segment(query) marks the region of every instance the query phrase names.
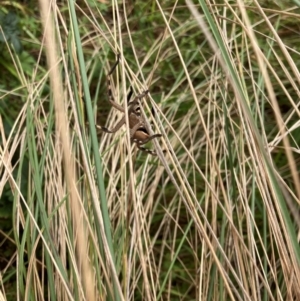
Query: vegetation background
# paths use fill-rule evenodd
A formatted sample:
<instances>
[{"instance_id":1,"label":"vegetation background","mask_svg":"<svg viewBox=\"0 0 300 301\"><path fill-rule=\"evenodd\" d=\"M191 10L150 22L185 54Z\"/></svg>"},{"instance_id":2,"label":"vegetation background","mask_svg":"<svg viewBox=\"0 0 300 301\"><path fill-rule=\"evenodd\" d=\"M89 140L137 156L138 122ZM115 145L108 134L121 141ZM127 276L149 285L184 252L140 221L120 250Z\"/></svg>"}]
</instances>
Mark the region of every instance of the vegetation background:
<instances>
[{"instance_id":1,"label":"vegetation background","mask_svg":"<svg viewBox=\"0 0 300 301\"><path fill-rule=\"evenodd\" d=\"M300 202L299 159L300 124L299 119L300 1L215 1L211 0L161 1L46 1L25 1L0 1L0 129L1 133L0 226L0 300L244 300L300 300L299 206ZM142 100L143 113L153 132L163 135L146 146L155 149L158 155L152 156L136 151L125 125L114 135L103 133L98 125L114 126L123 114L109 106L106 83L107 74L118 54L122 57L112 80L112 89L115 100L127 110L126 96L131 86L136 95L149 88L149 95Z\"/></svg>"}]
</instances>

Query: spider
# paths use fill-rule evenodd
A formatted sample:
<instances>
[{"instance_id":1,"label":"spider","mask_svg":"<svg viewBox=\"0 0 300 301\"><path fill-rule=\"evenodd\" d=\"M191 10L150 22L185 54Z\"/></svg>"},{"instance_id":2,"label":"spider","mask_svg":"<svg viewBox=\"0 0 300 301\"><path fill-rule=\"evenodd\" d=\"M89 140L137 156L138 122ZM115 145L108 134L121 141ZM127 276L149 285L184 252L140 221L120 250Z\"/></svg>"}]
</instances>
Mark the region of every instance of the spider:
<instances>
[{"instance_id":1,"label":"spider","mask_svg":"<svg viewBox=\"0 0 300 301\"><path fill-rule=\"evenodd\" d=\"M154 156L157 155L155 151L146 148L142 146L155 138L163 136L159 134L150 135L146 125L145 119L141 113L140 100L147 95L149 91L147 90L140 94L134 97L133 101L129 101L133 93L132 87L130 87L130 91L127 97L128 104L128 108L127 115L128 113L129 126L131 142L136 143L138 149ZM109 72L107 77L108 97L110 103L113 107L121 112L126 113L122 106L115 102L111 89L111 82L110 78L114 71L118 65L120 60L120 56L118 53L117 60L114 64ZM113 133L117 132L126 121L125 116L123 116L113 129L109 130L108 128L101 126L102 130L107 133Z\"/></svg>"}]
</instances>

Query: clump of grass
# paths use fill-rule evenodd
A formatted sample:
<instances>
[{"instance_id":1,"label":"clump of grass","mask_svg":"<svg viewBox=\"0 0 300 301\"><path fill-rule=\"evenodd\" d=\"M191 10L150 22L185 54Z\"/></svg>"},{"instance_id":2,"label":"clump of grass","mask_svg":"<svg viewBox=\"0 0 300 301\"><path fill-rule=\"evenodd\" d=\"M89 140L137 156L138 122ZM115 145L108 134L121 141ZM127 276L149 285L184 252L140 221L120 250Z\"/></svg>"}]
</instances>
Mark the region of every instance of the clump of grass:
<instances>
[{"instance_id":1,"label":"clump of grass","mask_svg":"<svg viewBox=\"0 0 300 301\"><path fill-rule=\"evenodd\" d=\"M299 250L297 239L299 224L299 178L297 169L298 135L298 71L296 67L299 52L294 30L299 12L299 8L264 7L256 1L251 1L246 8L239 0L237 4L207 5L201 1L197 7L189 1L179 4L166 1L155 2L151 5L119 3L106 4L77 2L66 7L47 7L47 1L41 1L43 37L41 43L27 32L22 55L34 57L35 65L30 68L12 50L8 56L17 84L1 88L1 101L14 97L18 98L19 110L2 115L2 124L10 124L9 130L2 130L2 187L14 202L12 210L13 230L3 234L3 244L10 240L16 251L2 269L1 292L5 299L98 300L291 300L299 295ZM126 108L126 94L132 85L135 95L149 88L149 96L143 100L143 110L148 120L154 122L153 131L164 136L148 144L158 152L157 158L135 151L125 126L116 134L110 135L97 131L97 124L112 127L122 115L108 106L104 79L119 52L122 60L111 84L115 100ZM29 52L34 42L39 52ZM14 284L16 288L13 296L9 290ZM155 108L156 115L151 115L151 107Z\"/></svg>"}]
</instances>

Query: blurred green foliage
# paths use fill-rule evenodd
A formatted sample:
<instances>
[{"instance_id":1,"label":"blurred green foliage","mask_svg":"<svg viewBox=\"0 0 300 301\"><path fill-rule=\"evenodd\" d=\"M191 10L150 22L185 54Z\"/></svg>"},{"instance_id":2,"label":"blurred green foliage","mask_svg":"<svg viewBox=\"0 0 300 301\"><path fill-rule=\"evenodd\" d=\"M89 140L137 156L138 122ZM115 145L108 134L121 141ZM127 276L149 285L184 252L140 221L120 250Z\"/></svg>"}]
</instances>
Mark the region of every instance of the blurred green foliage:
<instances>
[{"instance_id":1,"label":"blurred green foliage","mask_svg":"<svg viewBox=\"0 0 300 301\"><path fill-rule=\"evenodd\" d=\"M16 53L20 54L22 51L22 45L19 38L19 25L18 27L19 20L18 16L13 12L9 12L6 14L2 12L0 12L0 25L2 29L0 32L0 52L1 50L2 52L6 42L11 44L16 52Z\"/></svg>"}]
</instances>

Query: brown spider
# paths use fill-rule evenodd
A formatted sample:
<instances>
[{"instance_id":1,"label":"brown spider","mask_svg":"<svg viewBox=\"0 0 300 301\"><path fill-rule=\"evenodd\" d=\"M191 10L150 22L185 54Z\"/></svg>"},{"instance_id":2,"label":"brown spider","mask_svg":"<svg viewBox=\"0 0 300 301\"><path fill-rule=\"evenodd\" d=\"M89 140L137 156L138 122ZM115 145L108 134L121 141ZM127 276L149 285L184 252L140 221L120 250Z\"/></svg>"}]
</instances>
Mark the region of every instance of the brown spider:
<instances>
[{"instance_id":1,"label":"brown spider","mask_svg":"<svg viewBox=\"0 0 300 301\"><path fill-rule=\"evenodd\" d=\"M157 155L155 151L146 148L142 146L155 138L163 136L160 134L155 134L150 136L144 117L141 113L140 104L140 100L148 94L148 90L136 96L133 101L129 101L133 93L132 89L131 87L127 98L128 104L128 111L127 111L129 123L130 137L132 142L136 143L139 150L143 151L152 155ZM110 77L116 68L119 63L120 59L120 55L118 55L117 60L114 64L109 72L107 77L108 95L109 101L113 107L121 112L126 113L122 106L115 102L111 89L111 84ZM125 116L123 116L113 129L109 130L108 128L101 126L102 130L107 133L113 133L117 132L126 121Z\"/></svg>"}]
</instances>

